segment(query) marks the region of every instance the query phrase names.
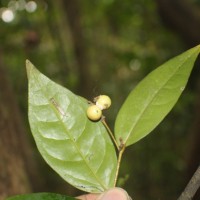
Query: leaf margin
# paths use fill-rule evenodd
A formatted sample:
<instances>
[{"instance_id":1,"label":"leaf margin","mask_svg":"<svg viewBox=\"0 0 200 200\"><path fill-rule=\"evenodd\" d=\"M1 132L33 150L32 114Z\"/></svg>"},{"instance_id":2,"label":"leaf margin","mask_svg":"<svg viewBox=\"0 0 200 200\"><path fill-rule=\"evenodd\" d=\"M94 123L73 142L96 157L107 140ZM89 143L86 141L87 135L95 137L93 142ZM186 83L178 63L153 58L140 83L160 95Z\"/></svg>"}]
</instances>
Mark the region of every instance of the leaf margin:
<instances>
[{"instance_id":1,"label":"leaf margin","mask_svg":"<svg viewBox=\"0 0 200 200\"><path fill-rule=\"evenodd\" d=\"M45 77L57 85L61 87L65 90L68 90L71 94L75 95L78 100L82 102L86 105L86 103L88 107L88 103L87 100L80 96L76 95L66 88L54 82L47 77L43 74L28 60L26 60L26 64L27 72L28 79L30 79L31 75L31 70L36 70L40 75ZM87 188L81 185L80 187L71 183L73 186L81 190L88 192L99 193L100 191L95 189L91 187L92 188ZM102 122L91 122L86 116L88 123L92 123L99 124L103 129L107 131ZM110 140L110 144L112 144L113 148L114 150L114 146L113 143L112 143L110 138L109 137L107 132L107 136L106 137ZM38 147L38 142L36 141L37 146L41 155L42 155L41 149L42 148ZM113 186L115 178L114 177L112 178ZM45 159L48 164L52 167L50 163ZM104 187L106 188L102 191L109 189L110 188ZM59 175L61 174L53 168ZM115 153L115 157L116 159L116 151ZM65 179L65 181L69 182L69 181ZM115 170L116 172L116 167L115 168L114 172ZM114 160L116 160L117 163L117 159ZM31 130L32 132L32 127ZM43 155L42 157L44 158ZM116 165L117 167L117 164L115 164ZM62 175L61 177L63 178ZM30 102L29 103L30 105ZM30 107L29 108L30 110ZM59 113L58 114L59 116ZM33 135L34 137L34 134Z\"/></svg>"},{"instance_id":2,"label":"leaf margin","mask_svg":"<svg viewBox=\"0 0 200 200\"><path fill-rule=\"evenodd\" d=\"M128 146L133 144L139 141L150 133L151 133L153 129L155 129L158 125L166 116L169 113L176 103L181 95L181 94L185 88L185 85L182 89L182 91L173 105L169 110L162 118L148 133L144 134L143 135L143 136L137 139L130 141L130 135L135 133L131 133L132 131L128 135L124 140L124 133L123 129L127 129L123 127L123 124L128 120L127 118L124 110L130 111L124 107L128 107L127 104L130 104L130 99L132 95L133 97L135 93L138 93L138 91L143 83L156 71L164 66L168 63L172 62L174 59L183 57L185 54L186 56L188 52L192 52L192 56L194 56L193 64L185 84L186 85L189 78L189 76L194 65L194 63L200 52L200 45L198 45L188 50L177 56L172 58L164 63L148 74L145 78L141 80L135 88L130 92L128 96L125 100L120 109L117 115L115 122L114 131L115 129L115 136L117 141L119 145L123 142L125 146ZM188 59L187 55L186 57L186 59ZM137 123L134 124L136 124L135 127L137 126ZM135 101L135 99L132 100ZM139 118L138 122L140 120ZM120 127L121 125L121 129Z\"/></svg>"}]
</instances>

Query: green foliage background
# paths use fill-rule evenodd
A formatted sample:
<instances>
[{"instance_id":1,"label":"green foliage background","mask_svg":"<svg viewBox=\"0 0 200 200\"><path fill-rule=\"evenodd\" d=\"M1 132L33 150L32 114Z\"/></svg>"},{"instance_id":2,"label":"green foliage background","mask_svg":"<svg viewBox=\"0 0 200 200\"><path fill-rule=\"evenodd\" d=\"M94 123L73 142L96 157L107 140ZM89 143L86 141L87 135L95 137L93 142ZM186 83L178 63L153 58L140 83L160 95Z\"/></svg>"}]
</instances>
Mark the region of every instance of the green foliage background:
<instances>
[{"instance_id":1,"label":"green foliage background","mask_svg":"<svg viewBox=\"0 0 200 200\"><path fill-rule=\"evenodd\" d=\"M116 0L96 0L94 1L87 0L80 1L82 30L85 43L84 48L88 55L87 64L90 70L89 77L92 88L88 92L87 98L91 98L103 93L108 94L112 99L113 103L111 108L105 114L110 125L112 128L118 110L132 88L147 74L168 59L184 51L187 48L179 36L165 28L158 14L155 1L149 0L128 0L124 1ZM0 56L5 64L9 73L9 77L12 82L24 119L25 123L28 127L27 116L27 80L25 70L25 58L31 60L45 74L53 80L65 86L77 94L81 94L81 90L78 86L79 82L79 70L74 49L70 28L65 16L66 12L61 5L60 1L37 1L37 10L32 13L28 13L24 9L16 11L15 19L10 23L6 23L0 20ZM187 166L186 160L189 134L189 127L191 127L193 115L190 111L193 105L195 95L188 86L181 99L173 110L155 131L149 136L127 150L122 161L121 176L120 182L123 186L134 199L172 199L177 197L184 187L184 178L183 173ZM9 1L1 0L0 5L2 8L8 6ZM48 178L54 183L59 184L59 177ZM48 186L52 192L54 187Z\"/></svg>"}]
</instances>

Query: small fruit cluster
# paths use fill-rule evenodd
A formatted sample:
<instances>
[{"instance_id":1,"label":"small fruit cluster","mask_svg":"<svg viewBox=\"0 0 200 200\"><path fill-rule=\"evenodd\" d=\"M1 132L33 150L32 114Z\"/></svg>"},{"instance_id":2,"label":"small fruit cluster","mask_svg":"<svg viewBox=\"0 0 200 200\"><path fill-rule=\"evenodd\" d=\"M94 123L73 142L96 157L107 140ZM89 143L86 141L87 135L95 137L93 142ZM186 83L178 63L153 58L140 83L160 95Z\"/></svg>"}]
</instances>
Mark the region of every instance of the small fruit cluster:
<instances>
[{"instance_id":1,"label":"small fruit cluster","mask_svg":"<svg viewBox=\"0 0 200 200\"><path fill-rule=\"evenodd\" d=\"M99 96L95 98L94 97L94 102L95 104L90 105L87 110L87 115L90 120L95 121L99 120L102 116L102 110L107 109L111 106L111 100L109 96L105 95L101 95Z\"/></svg>"}]
</instances>

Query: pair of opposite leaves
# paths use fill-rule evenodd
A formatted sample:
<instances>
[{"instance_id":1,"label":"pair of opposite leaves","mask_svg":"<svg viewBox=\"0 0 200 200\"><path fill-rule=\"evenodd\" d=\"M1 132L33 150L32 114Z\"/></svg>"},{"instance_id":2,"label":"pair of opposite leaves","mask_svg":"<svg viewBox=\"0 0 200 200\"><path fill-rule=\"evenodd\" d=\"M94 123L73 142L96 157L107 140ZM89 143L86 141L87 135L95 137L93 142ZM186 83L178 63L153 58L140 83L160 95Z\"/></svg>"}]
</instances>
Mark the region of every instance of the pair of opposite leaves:
<instances>
[{"instance_id":1,"label":"pair of opposite leaves","mask_svg":"<svg viewBox=\"0 0 200 200\"><path fill-rule=\"evenodd\" d=\"M88 106L88 101L81 97L74 94L67 89L55 83L41 73L28 61L26 61L27 71L29 83L29 119L31 130L39 150L46 162L65 180L77 188L84 191L95 193L102 192L114 186L117 167L117 158L114 146L104 126L101 121L93 122L88 119L86 113ZM139 83L129 95L122 106L116 118L114 134L119 146L121 139L126 146L137 142L151 132L157 126L173 107L184 89L195 61L200 51L200 45L199 45L170 60L153 71Z\"/></svg>"}]
</instances>

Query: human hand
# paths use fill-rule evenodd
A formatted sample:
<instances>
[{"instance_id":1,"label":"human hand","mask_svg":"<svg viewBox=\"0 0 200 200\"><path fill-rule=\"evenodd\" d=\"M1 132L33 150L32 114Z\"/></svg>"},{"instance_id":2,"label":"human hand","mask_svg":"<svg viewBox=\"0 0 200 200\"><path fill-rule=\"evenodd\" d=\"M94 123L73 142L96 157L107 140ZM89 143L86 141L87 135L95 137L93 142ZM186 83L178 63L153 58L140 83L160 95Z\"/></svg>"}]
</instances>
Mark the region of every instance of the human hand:
<instances>
[{"instance_id":1,"label":"human hand","mask_svg":"<svg viewBox=\"0 0 200 200\"><path fill-rule=\"evenodd\" d=\"M120 188L113 188L101 194L90 194L84 195L77 197L78 199L83 200L131 200L131 199L125 190L124 190Z\"/></svg>"}]
</instances>

